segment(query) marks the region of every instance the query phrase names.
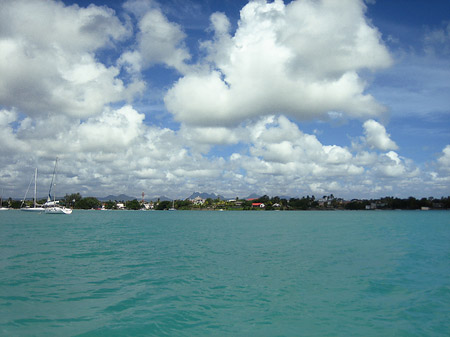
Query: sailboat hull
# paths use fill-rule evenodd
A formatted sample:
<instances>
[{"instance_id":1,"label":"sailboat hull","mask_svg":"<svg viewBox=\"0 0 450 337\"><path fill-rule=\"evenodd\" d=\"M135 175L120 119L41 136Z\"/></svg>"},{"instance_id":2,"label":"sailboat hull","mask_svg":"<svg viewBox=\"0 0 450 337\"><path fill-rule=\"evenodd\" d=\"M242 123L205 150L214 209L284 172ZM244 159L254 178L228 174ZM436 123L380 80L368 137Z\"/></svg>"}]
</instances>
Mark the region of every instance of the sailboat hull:
<instances>
[{"instance_id":1,"label":"sailboat hull","mask_svg":"<svg viewBox=\"0 0 450 337\"><path fill-rule=\"evenodd\" d=\"M31 212L44 212L45 210L44 208L40 207L30 207L28 208L27 207L19 209L22 211Z\"/></svg>"},{"instance_id":2,"label":"sailboat hull","mask_svg":"<svg viewBox=\"0 0 450 337\"><path fill-rule=\"evenodd\" d=\"M70 209L62 207L49 207L45 209L45 213L48 214L70 214L72 213L72 209Z\"/></svg>"}]
</instances>

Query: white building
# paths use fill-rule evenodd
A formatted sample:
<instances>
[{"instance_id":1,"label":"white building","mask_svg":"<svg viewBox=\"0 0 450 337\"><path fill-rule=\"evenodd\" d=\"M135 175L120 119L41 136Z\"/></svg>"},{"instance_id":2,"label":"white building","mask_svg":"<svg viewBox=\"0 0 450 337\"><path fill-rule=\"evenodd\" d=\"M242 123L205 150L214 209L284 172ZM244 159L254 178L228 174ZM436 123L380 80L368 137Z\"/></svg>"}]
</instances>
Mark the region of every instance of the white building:
<instances>
[{"instance_id":1,"label":"white building","mask_svg":"<svg viewBox=\"0 0 450 337\"><path fill-rule=\"evenodd\" d=\"M202 205L204 204L206 200L202 198L199 196L196 197L196 198L189 200L195 205Z\"/></svg>"}]
</instances>

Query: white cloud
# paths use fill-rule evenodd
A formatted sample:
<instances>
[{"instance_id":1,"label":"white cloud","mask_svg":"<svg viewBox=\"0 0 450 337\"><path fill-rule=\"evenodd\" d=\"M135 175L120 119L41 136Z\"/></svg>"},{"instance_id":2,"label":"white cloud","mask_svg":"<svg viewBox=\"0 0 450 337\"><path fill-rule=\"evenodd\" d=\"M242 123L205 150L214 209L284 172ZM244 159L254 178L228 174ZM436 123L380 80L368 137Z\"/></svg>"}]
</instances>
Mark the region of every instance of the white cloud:
<instances>
[{"instance_id":1,"label":"white cloud","mask_svg":"<svg viewBox=\"0 0 450 337\"><path fill-rule=\"evenodd\" d=\"M448 172L450 172L450 145L448 145L443 149L442 154L438 159L438 163L441 170Z\"/></svg>"},{"instance_id":2,"label":"white cloud","mask_svg":"<svg viewBox=\"0 0 450 337\"><path fill-rule=\"evenodd\" d=\"M218 145L223 146L237 144L243 138L242 135L243 130L239 128L234 129L230 129L223 127L190 127L182 126L178 133L183 140L185 145L189 147L194 152L198 151L202 153L208 153L213 145Z\"/></svg>"},{"instance_id":3,"label":"white cloud","mask_svg":"<svg viewBox=\"0 0 450 337\"><path fill-rule=\"evenodd\" d=\"M348 162L352 159L352 155L351 154L348 150L341 147L339 146L334 145L330 146L324 146L323 149L327 156L326 162L332 164L344 164Z\"/></svg>"},{"instance_id":4,"label":"white cloud","mask_svg":"<svg viewBox=\"0 0 450 337\"><path fill-rule=\"evenodd\" d=\"M16 122L18 117L16 112L8 110L2 109L0 111L0 138L2 141L2 145L0 148L0 154L6 158L10 152L21 151L26 150L26 144L20 140L15 137L15 132L12 126L12 123Z\"/></svg>"},{"instance_id":5,"label":"white cloud","mask_svg":"<svg viewBox=\"0 0 450 337\"><path fill-rule=\"evenodd\" d=\"M122 151L130 147L134 143L139 140L143 132L143 121L145 117L142 113L141 115L130 106L126 106L116 110L107 110L100 116L88 120L75 129L77 135L72 136L80 142L78 151L88 151L115 152Z\"/></svg>"},{"instance_id":6,"label":"white cloud","mask_svg":"<svg viewBox=\"0 0 450 337\"><path fill-rule=\"evenodd\" d=\"M322 145L314 135L306 134L299 130L298 126L283 116L270 116L261 119L258 123L246 126L250 144L249 155L234 153L230 158L230 163L245 170L246 174L244 179L247 185L263 193L288 194L293 195L301 193L306 194L316 193L319 189L310 187L320 184L328 185L329 191L332 185L329 179L337 184L346 183L338 181L349 179L349 181L363 174L364 168L355 164L354 158L348 149L335 145ZM260 187L260 181L264 181L264 187Z\"/></svg>"},{"instance_id":7,"label":"white cloud","mask_svg":"<svg viewBox=\"0 0 450 337\"><path fill-rule=\"evenodd\" d=\"M419 172L411 161L392 151L381 154L365 151L354 153L346 147L322 144L316 136L302 132L295 123L283 116L270 116L232 131L233 141L240 142L239 151L228 156L204 155L198 151L199 146L209 146L208 142L228 142L227 129L201 128L190 130L186 128L177 132L166 128L152 127L144 124L143 115L129 105L116 109L106 108L100 115L78 123L68 123L67 117L59 116L45 122L26 119L19 121L15 111L1 110L0 117L2 138L7 140L1 150L5 155L0 157L0 164L16 175L5 177L0 173L0 184L8 186L8 181L14 182L15 188L21 190L26 188L27 181L17 173L38 165L40 172L39 190L45 190L48 186L55 154L60 156L61 192L80 192L84 195L102 195L125 192L132 195L139 195L144 190L147 196L164 195L175 197L185 197L195 190L220 193L227 196L245 196L253 192L272 195L287 195L291 196L333 194L345 197L379 195L395 187L395 191L411 189L409 182L419 179ZM436 177L433 182L443 184L442 178ZM444 167L447 149L440 161Z\"/></svg>"},{"instance_id":8,"label":"white cloud","mask_svg":"<svg viewBox=\"0 0 450 337\"><path fill-rule=\"evenodd\" d=\"M51 1L18 0L14 1L2 1L1 26L2 37L21 38L21 42L26 43L29 53L43 51L53 47L78 53L82 51L89 53L123 38L130 33L122 23L116 17L114 11L106 7L91 5L86 8L82 8L77 5L66 6L61 2Z\"/></svg>"},{"instance_id":9,"label":"white cloud","mask_svg":"<svg viewBox=\"0 0 450 337\"><path fill-rule=\"evenodd\" d=\"M148 12L153 10L156 9L160 10L160 6L158 2L151 0L129 0L125 2L124 1L123 8L124 8L135 16L140 19L141 18Z\"/></svg>"},{"instance_id":10,"label":"white cloud","mask_svg":"<svg viewBox=\"0 0 450 337\"><path fill-rule=\"evenodd\" d=\"M129 105L116 109L107 108L99 115L77 123L64 116L60 116L38 121L28 119L18 120L18 114L13 111L0 110L0 136L4 140L0 149L0 167L9 171L9 176L0 175L0 185L5 186L13 185L15 191L25 191L28 180L19 174L11 178L11 173L31 171L35 166L39 167L40 175L38 191L42 191L48 187L55 156L60 157L60 169L59 190L68 193L77 191L85 195L101 196L113 193L127 193L138 196L142 190L152 196L165 194L174 197L183 194L191 193L195 186L204 186L205 190L214 190L221 175L225 164L222 158L207 158L201 155L189 152L186 148L182 136L169 129L148 126L144 124L144 116Z\"/></svg>"},{"instance_id":11,"label":"white cloud","mask_svg":"<svg viewBox=\"0 0 450 337\"><path fill-rule=\"evenodd\" d=\"M230 31L231 25L228 19L224 13L217 12L212 14L210 19L211 19L212 28L215 33L216 37L220 37L222 36L229 37L228 35Z\"/></svg>"},{"instance_id":12,"label":"white cloud","mask_svg":"<svg viewBox=\"0 0 450 337\"><path fill-rule=\"evenodd\" d=\"M292 69L297 70L302 74L311 72L313 77L319 76L325 78L338 78L347 72L351 72L366 68L375 69L390 65L391 61L386 49L380 43L381 35L374 27L369 24L364 16L366 7L362 1L346 0L337 2L332 0L324 0L319 2L295 1L287 6L286 15L288 24L285 29L279 31L281 41L287 41L287 45L296 52L292 62Z\"/></svg>"},{"instance_id":13,"label":"white cloud","mask_svg":"<svg viewBox=\"0 0 450 337\"><path fill-rule=\"evenodd\" d=\"M156 1L130 0L124 5L127 11L116 14L105 6L65 6L61 1L2 1L0 28L0 186L13 196L22 196L34 168L39 167L38 191L47 191L56 155L60 157L60 193L81 192L84 196L126 193L136 197L143 191L149 196L185 197L195 190L219 193L226 196L245 196L253 192L271 195L333 194L345 197L376 197L391 191L402 194L413 189L412 185L446 192L449 183L450 145L445 148L435 163L436 171L425 178L411 160L393 151L398 148L383 125L370 119L353 139L364 140L347 147L343 138L336 145L325 131L306 132L298 121L321 118L332 119L377 115L385 109L365 92L366 85L359 74L362 69L374 70L390 65L390 57L379 38L379 32L364 20L364 3L356 1L294 1L285 6L282 2L253 1L243 8L237 31L222 12L211 15L213 38L200 44L206 55L195 65L188 65L190 54L184 43L188 30L170 21ZM165 98L169 110L182 125L176 125L159 106L157 114L143 102L132 102L135 94L147 89L143 101L157 97L165 88L152 88L151 67L157 64L178 70L183 76L173 86ZM435 87L442 87L444 75Z\"/></svg>"},{"instance_id":14,"label":"white cloud","mask_svg":"<svg viewBox=\"0 0 450 337\"><path fill-rule=\"evenodd\" d=\"M377 161L378 157L376 153L365 151L360 151L356 154L355 158L355 162L359 165L364 166L372 166Z\"/></svg>"},{"instance_id":15,"label":"white cloud","mask_svg":"<svg viewBox=\"0 0 450 337\"><path fill-rule=\"evenodd\" d=\"M333 172L333 174L341 174L348 173L352 163L353 157L348 149L334 145L322 145L314 135L305 134L299 130L297 125L283 116L277 117L270 116L258 123L254 128L250 129L250 138L253 145L250 149L251 154L261 158L267 163L274 163L281 168L285 164L293 163L302 166L303 174L315 174L319 171L326 172ZM338 173L339 169L343 172Z\"/></svg>"},{"instance_id":16,"label":"white cloud","mask_svg":"<svg viewBox=\"0 0 450 337\"><path fill-rule=\"evenodd\" d=\"M403 181L404 182L411 181L410 179L419 176L420 171L414 164L411 160L401 157L395 151L390 151L384 154L380 154L376 161L373 165L371 169L375 175L381 178L396 178L398 179L397 183L399 184Z\"/></svg>"},{"instance_id":17,"label":"white cloud","mask_svg":"<svg viewBox=\"0 0 450 337\"><path fill-rule=\"evenodd\" d=\"M450 182L450 145L446 145L442 152L438 158L436 164L437 171L433 172L430 172L430 181L426 182L431 186L433 186L434 189L442 191L442 195L448 195L449 186Z\"/></svg>"},{"instance_id":18,"label":"white cloud","mask_svg":"<svg viewBox=\"0 0 450 337\"><path fill-rule=\"evenodd\" d=\"M424 38L424 49L427 54L435 55L436 54L449 56L450 52L450 22L447 21L442 23L440 28L429 30L425 33Z\"/></svg>"},{"instance_id":19,"label":"white cloud","mask_svg":"<svg viewBox=\"0 0 450 337\"><path fill-rule=\"evenodd\" d=\"M387 153L386 153L384 157L384 160L378 166L378 170L384 175L388 177L401 177L405 172L405 168L402 164L401 160L396 152L391 151Z\"/></svg>"},{"instance_id":20,"label":"white cloud","mask_svg":"<svg viewBox=\"0 0 450 337\"><path fill-rule=\"evenodd\" d=\"M385 151L390 150L394 150L399 149L395 142L390 139L390 135L386 131L385 127L379 123L373 120L368 120L363 124L365 136L365 140L368 145L372 148L374 148Z\"/></svg>"},{"instance_id":21,"label":"white cloud","mask_svg":"<svg viewBox=\"0 0 450 337\"><path fill-rule=\"evenodd\" d=\"M0 126L5 127L6 127L11 123L17 120L17 113L14 111L10 111L3 109L1 110L0 111Z\"/></svg>"},{"instance_id":22,"label":"white cloud","mask_svg":"<svg viewBox=\"0 0 450 337\"><path fill-rule=\"evenodd\" d=\"M16 108L21 112L31 116L46 116L52 114L58 114L84 118L100 113L105 104L122 100L131 96L118 76L120 70L113 66L108 67L96 60L95 53L98 49L110 47L112 43L125 38L129 35L129 31L117 18L111 9L91 5L85 9L77 6L64 6L62 2L20 0L3 2L0 14L0 74L0 101L3 106ZM133 86L133 90L140 90L141 88Z\"/></svg>"},{"instance_id":23,"label":"white cloud","mask_svg":"<svg viewBox=\"0 0 450 337\"><path fill-rule=\"evenodd\" d=\"M186 72L189 67L186 63L191 57L183 41L186 37L180 26L168 20L159 7L155 5L153 1L128 1L124 6L138 18L137 46L135 50L124 52L118 63L125 66L128 71L133 74L156 64L164 64L177 70L182 73Z\"/></svg>"},{"instance_id":24,"label":"white cloud","mask_svg":"<svg viewBox=\"0 0 450 337\"><path fill-rule=\"evenodd\" d=\"M144 17L140 20L139 25L140 32L138 36L139 48L146 64L164 63L180 71L185 67L184 62L191 57L184 46L178 47L186 36L182 31L180 27L173 23L169 22L165 16L159 10L152 10L144 15Z\"/></svg>"},{"instance_id":25,"label":"white cloud","mask_svg":"<svg viewBox=\"0 0 450 337\"><path fill-rule=\"evenodd\" d=\"M337 1L324 0L316 2L295 1L285 6L281 0L270 3L263 1L252 1L242 9L238 28L233 37L228 34L228 23L223 14L212 15L212 24L216 32L214 40L203 43L211 71L201 71L188 74L177 82L165 97L167 108L180 122L197 125L220 126L238 124L245 119L276 113L284 113L301 120L315 118L326 118L329 112L338 111L352 117L377 116L386 110L372 96L364 93L367 84L358 76L358 70L385 67L391 65L391 58L380 40L380 33L368 24L364 17L365 5L358 1Z\"/></svg>"}]
</instances>

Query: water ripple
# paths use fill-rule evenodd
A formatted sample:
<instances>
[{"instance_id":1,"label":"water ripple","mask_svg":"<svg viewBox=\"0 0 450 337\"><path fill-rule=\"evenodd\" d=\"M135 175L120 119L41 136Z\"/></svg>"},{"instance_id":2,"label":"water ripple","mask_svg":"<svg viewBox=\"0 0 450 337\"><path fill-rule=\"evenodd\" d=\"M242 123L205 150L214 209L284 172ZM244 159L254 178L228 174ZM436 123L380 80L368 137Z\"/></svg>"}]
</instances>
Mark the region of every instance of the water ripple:
<instances>
[{"instance_id":1,"label":"water ripple","mask_svg":"<svg viewBox=\"0 0 450 337\"><path fill-rule=\"evenodd\" d=\"M320 336L349 335L355 336L416 335L447 336L450 330L448 319L448 304L450 300L450 271L448 267L450 232L450 218L446 212L384 212L219 212L88 212L76 211L69 217L23 216L24 212L3 212L0 224L0 336L200 336Z\"/></svg>"}]
</instances>

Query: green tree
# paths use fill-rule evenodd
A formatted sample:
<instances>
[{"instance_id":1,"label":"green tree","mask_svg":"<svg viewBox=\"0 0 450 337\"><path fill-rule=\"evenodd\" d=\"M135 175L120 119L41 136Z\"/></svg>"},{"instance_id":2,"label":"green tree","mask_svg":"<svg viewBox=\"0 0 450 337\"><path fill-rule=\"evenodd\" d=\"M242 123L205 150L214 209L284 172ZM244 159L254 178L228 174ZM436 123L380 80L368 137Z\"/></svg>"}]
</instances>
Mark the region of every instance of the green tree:
<instances>
[{"instance_id":1,"label":"green tree","mask_svg":"<svg viewBox=\"0 0 450 337\"><path fill-rule=\"evenodd\" d=\"M87 197L83 198L77 202L75 204L77 209L95 209L101 207L101 203L97 198L93 197Z\"/></svg>"},{"instance_id":2,"label":"green tree","mask_svg":"<svg viewBox=\"0 0 450 337\"><path fill-rule=\"evenodd\" d=\"M255 202L259 203L263 203L265 204L269 202L270 200L269 196L265 195L261 197L254 201Z\"/></svg>"},{"instance_id":3,"label":"green tree","mask_svg":"<svg viewBox=\"0 0 450 337\"><path fill-rule=\"evenodd\" d=\"M289 205L292 209L299 210L307 210L309 207L309 201L307 198L303 197L301 198L303 199L295 198L291 198L289 201Z\"/></svg>"},{"instance_id":4,"label":"green tree","mask_svg":"<svg viewBox=\"0 0 450 337\"><path fill-rule=\"evenodd\" d=\"M116 208L116 203L110 200L105 203L105 208L108 209L116 209L117 207Z\"/></svg>"},{"instance_id":5,"label":"green tree","mask_svg":"<svg viewBox=\"0 0 450 337\"><path fill-rule=\"evenodd\" d=\"M166 210L172 207L172 202L170 201L163 201L159 203L156 207L157 210Z\"/></svg>"},{"instance_id":6,"label":"green tree","mask_svg":"<svg viewBox=\"0 0 450 337\"><path fill-rule=\"evenodd\" d=\"M352 210L364 210L367 204L368 205L371 203L367 200L352 200L352 201L348 203L345 205L345 209Z\"/></svg>"},{"instance_id":7,"label":"green tree","mask_svg":"<svg viewBox=\"0 0 450 337\"><path fill-rule=\"evenodd\" d=\"M175 201L175 205L176 209L185 209L183 210L189 209L193 206L192 202L190 200L186 199L187 200L177 200Z\"/></svg>"},{"instance_id":8,"label":"green tree","mask_svg":"<svg viewBox=\"0 0 450 337\"><path fill-rule=\"evenodd\" d=\"M244 210L248 210L252 209L252 201L246 200L244 200L242 204L242 206Z\"/></svg>"},{"instance_id":9,"label":"green tree","mask_svg":"<svg viewBox=\"0 0 450 337\"><path fill-rule=\"evenodd\" d=\"M68 206L73 206L74 208L78 208L77 205L78 207L77 203L81 201L82 197L80 193L74 193L69 195L67 193L66 195L63 199L64 204Z\"/></svg>"},{"instance_id":10,"label":"green tree","mask_svg":"<svg viewBox=\"0 0 450 337\"><path fill-rule=\"evenodd\" d=\"M445 199L445 197L441 197L440 204L441 204L443 208L447 209L450 208L450 196L446 197Z\"/></svg>"},{"instance_id":11,"label":"green tree","mask_svg":"<svg viewBox=\"0 0 450 337\"><path fill-rule=\"evenodd\" d=\"M139 201L137 199L133 199L135 200L127 201L125 204L126 208L132 210L137 210L141 209L141 205Z\"/></svg>"},{"instance_id":12,"label":"green tree","mask_svg":"<svg viewBox=\"0 0 450 337\"><path fill-rule=\"evenodd\" d=\"M22 201L18 200L12 200L10 197L8 201L8 202L11 207L11 208L18 209L21 207Z\"/></svg>"},{"instance_id":13,"label":"green tree","mask_svg":"<svg viewBox=\"0 0 450 337\"><path fill-rule=\"evenodd\" d=\"M46 201L47 203L47 199L39 199L38 201L37 199L37 204L41 205L45 204Z\"/></svg>"}]
</instances>

